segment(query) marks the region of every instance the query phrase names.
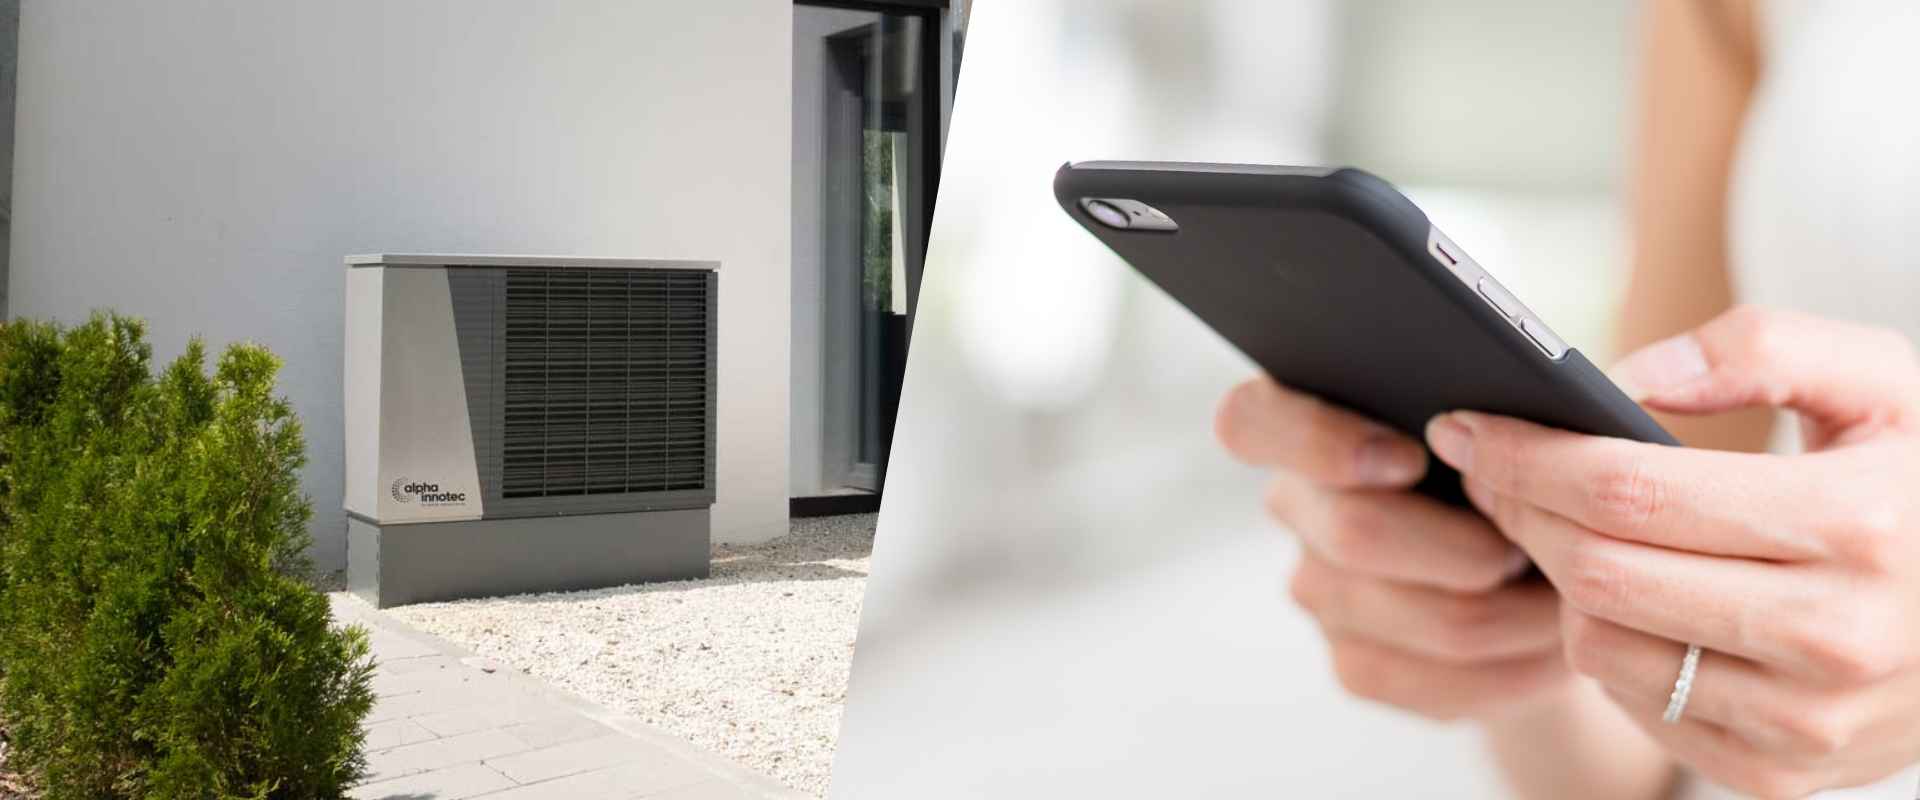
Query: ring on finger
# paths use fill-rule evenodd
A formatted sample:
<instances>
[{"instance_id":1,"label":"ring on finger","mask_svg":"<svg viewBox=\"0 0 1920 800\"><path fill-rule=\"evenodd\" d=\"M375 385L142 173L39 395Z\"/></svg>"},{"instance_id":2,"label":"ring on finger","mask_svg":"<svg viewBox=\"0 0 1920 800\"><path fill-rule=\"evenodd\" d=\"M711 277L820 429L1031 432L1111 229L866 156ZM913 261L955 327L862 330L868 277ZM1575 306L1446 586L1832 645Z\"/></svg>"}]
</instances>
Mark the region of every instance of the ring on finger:
<instances>
[{"instance_id":1,"label":"ring on finger","mask_svg":"<svg viewBox=\"0 0 1920 800\"><path fill-rule=\"evenodd\" d=\"M1662 716L1662 721L1668 724L1675 724L1681 719L1692 690L1699 663L1703 653L1702 648L1697 645L1689 644L1683 659L1665 710Z\"/></svg>"}]
</instances>

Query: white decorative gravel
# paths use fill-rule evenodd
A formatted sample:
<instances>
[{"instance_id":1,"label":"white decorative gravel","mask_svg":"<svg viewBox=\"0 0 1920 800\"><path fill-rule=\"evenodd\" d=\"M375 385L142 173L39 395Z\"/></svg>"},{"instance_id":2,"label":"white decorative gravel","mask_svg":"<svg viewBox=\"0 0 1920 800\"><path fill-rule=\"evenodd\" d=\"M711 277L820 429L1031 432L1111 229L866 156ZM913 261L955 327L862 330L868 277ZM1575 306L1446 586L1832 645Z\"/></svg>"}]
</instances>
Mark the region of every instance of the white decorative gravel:
<instances>
[{"instance_id":1,"label":"white decorative gravel","mask_svg":"<svg viewBox=\"0 0 1920 800\"><path fill-rule=\"evenodd\" d=\"M417 605L389 610L396 618L514 667L616 711L633 715L817 797L826 794L870 555L876 514L793 520L789 535L759 545L715 547L712 578L587 591Z\"/></svg>"},{"instance_id":2,"label":"white decorative gravel","mask_svg":"<svg viewBox=\"0 0 1920 800\"><path fill-rule=\"evenodd\" d=\"M11 745L6 735L4 722L0 720L0 800L31 800L39 795L35 792L31 791L24 779L19 775L8 768L8 759Z\"/></svg>"}]
</instances>

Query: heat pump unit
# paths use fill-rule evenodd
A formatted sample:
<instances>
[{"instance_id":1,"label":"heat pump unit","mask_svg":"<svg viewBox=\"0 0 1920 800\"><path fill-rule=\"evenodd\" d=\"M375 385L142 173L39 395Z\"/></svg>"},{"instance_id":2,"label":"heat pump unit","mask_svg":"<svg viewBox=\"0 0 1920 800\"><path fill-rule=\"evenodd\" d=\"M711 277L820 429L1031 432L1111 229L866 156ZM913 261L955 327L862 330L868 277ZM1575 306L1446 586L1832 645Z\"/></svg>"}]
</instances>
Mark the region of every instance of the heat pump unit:
<instances>
[{"instance_id":1,"label":"heat pump unit","mask_svg":"<svg viewBox=\"0 0 1920 800\"><path fill-rule=\"evenodd\" d=\"M709 564L709 512L714 499L716 263L588 258L404 254L348 257L346 270L345 391L349 588L380 607L453 598L574 589L706 576Z\"/></svg>"}]
</instances>

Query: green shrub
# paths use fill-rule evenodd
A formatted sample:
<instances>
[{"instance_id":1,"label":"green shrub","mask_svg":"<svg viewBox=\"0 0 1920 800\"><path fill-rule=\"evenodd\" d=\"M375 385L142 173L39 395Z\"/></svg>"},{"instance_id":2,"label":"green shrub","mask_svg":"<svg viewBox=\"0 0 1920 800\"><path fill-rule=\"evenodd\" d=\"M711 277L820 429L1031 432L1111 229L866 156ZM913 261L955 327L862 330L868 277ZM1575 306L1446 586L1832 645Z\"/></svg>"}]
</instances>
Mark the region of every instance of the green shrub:
<instances>
[{"instance_id":1,"label":"green shrub","mask_svg":"<svg viewBox=\"0 0 1920 800\"><path fill-rule=\"evenodd\" d=\"M208 376L199 340L156 377L140 321L98 314L87 324L70 330L31 321L0 325L0 713L9 723L19 761L44 784L47 798L338 798L364 771L362 720L372 705L371 662L363 631L331 629L327 599L310 584L304 553L310 508L297 487L304 447L298 422L286 401L273 395L277 358L257 345L234 345Z\"/></svg>"}]
</instances>

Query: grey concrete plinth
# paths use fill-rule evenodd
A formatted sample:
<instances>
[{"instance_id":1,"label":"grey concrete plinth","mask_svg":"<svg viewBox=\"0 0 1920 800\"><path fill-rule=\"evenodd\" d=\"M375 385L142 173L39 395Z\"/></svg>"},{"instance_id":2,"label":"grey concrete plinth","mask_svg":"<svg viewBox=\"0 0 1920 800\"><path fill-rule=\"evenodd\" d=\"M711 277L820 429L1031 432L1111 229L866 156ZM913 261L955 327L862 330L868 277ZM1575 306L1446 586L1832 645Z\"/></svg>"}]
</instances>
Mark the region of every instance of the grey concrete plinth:
<instances>
[{"instance_id":1,"label":"grey concrete plinth","mask_svg":"<svg viewBox=\"0 0 1920 800\"><path fill-rule=\"evenodd\" d=\"M348 589L377 607L477 597L596 588L643 582L707 578L710 560L708 509L694 509L384 525L350 515L348 529Z\"/></svg>"}]
</instances>

